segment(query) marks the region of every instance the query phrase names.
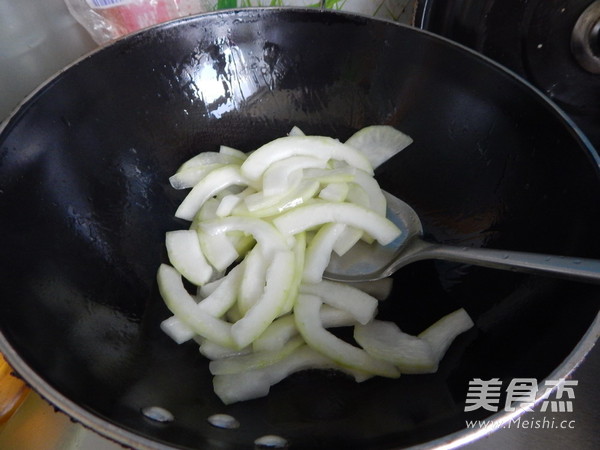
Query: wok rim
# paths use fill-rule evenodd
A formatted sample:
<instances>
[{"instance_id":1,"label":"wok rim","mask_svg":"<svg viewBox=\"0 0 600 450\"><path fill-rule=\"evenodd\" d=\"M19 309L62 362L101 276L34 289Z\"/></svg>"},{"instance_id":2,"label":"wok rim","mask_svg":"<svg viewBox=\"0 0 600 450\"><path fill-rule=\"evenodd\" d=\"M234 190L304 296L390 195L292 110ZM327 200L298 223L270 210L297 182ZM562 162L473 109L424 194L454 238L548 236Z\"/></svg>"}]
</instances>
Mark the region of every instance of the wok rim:
<instances>
[{"instance_id":1,"label":"wok rim","mask_svg":"<svg viewBox=\"0 0 600 450\"><path fill-rule=\"evenodd\" d=\"M424 35L446 47L461 51L466 57L474 59L520 84L532 94L532 101L538 101L551 112L592 160L596 167L596 173L600 174L600 154L577 124L555 103L539 89L523 77L485 55L450 39L419 27L357 13L304 7L249 7L223 10L196 14L163 22L126 35L85 53L47 78L29 93L0 123L0 143L7 128L34 102L37 96L65 73L96 54L103 52L141 35L195 21L204 16L228 16L251 11L276 15L280 13L293 14L307 13L339 16L351 20L361 19L367 22L378 22L410 30L414 33ZM25 362L0 329L0 350L16 376L20 378L37 394L56 410L65 414L74 422L115 443L137 449L164 450L182 448L163 443L117 425L104 416L74 402L56 389ZM478 429L467 427L439 438L404 448L413 449L454 449L474 442L493 433L526 411L517 409L513 412L498 412L487 417L486 421L494 422L497 426ZM545 380L559 380L559 385L581 365L600 337L600 310L584 334L570 353ZM551 390L537 394L534 405L538 405L560 386L556 386Z\"/></svg>"}]
</instances>

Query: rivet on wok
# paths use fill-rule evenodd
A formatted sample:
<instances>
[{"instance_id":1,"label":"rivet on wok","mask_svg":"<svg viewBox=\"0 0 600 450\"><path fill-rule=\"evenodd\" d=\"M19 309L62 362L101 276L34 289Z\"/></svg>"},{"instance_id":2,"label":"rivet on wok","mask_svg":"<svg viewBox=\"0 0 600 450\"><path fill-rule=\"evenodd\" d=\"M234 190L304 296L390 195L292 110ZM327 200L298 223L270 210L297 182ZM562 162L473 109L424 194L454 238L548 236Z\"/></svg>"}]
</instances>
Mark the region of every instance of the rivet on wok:
<instances>
[{"instance_id":1,"label":"rivet on wok","mask_svg":"<svg viewBox=\"0 0 600 450\"><path fill-rule=\"evenodd\" d=\"M259 438L254 441L255 448L260 449L280 449L287 448L288 444L287 440L282 437L275 435L266 435Z\"/></svg>"},{"instance_id":2,"label":"rivet on wok","mask_svg":"<svg viewBox=\"0 0 600 450\"><path fill-rule=\"evenodd\" d=\"M210 424L218 428L230 429L234 429L239 428L240 424L239 421L232 416L227 414L214 414L207 419Z\"/></svg>"},{"instance_id":3,"label":"rivet on wok","mask_svg":"<svg viewBox=\"0 0 600 450\"><path fill-rule=\"evenodd\" d=\"M154 421L162 423L166 423L173 422L174 418L173 414L169 411L161 407L155 406L149 406L151 407L146 407L141 410L142 414L147 418Z\"/></svg>"}]
</instances>

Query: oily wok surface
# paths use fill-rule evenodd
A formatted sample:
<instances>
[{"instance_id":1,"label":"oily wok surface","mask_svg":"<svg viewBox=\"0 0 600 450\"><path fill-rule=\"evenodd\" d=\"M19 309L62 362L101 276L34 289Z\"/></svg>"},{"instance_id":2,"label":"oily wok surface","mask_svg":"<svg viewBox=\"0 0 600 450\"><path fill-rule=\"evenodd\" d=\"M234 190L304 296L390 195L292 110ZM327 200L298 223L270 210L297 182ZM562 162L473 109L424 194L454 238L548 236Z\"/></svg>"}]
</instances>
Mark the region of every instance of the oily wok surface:
<instances>
[{"instance_id":1,"label":"oily wok surface","mask_svg":"<svg viewBox=\"0 0 600 450\"><path fill-rule=\"evenodd\" d=\"M598 286L430 261L413 264L395 275L393 292L380 308L380 316L397 322L407 333L418 333L443 315L464 306L477 325L454 342L435 375L404 376L397 380L374 379L358 385L338 373L300 372L274 387L268 397L224 407L213 392L208 365L193 343L178 346L159 330L159 322L170 315L157 292L155 277L159 264L166 261L164 233L189 225L172 215L186 192L172 190L167 180L182 162L201 151L213 151L223 144L247 151L288 132L294 124L308 133L345 139L358 129L371 124L390 124L412 136L415 142L375 173L383 188L410 203L421 216L427 236L447 243L600 258L598 156L557 110L515 77L469 51L421 31L361 17L307 10L250 9L199 16L164 24L119 41L81 60L43 86L8 120L0 136L0 312L3 353L34 389L76 420L113 439L137 447L165 444L183 448L246 448L264 434L280 434L295 448L390 448L425 443L464 429L466 419L485 418L490 411L463 412L469 379L535 378L540 382L554 371L577 345L598 311ZM146 406L162 406L173 413L175 421L166 425L147 420L139 411ZM206 419L214 413L229 413L240 421L240 429L227 431L210 426Z\"/></svg>"}]
</instances>

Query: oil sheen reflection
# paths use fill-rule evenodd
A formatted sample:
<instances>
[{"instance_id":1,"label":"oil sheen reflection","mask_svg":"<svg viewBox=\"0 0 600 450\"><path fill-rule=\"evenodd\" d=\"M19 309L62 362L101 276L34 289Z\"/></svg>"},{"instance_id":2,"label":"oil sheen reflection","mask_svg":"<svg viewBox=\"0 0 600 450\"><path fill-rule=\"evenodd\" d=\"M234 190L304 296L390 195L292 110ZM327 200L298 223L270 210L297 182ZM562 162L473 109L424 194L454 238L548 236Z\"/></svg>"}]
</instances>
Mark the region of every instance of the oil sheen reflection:
<instances>
[{"instance_id":1,"label":"oil sheen reflection","mask_svg":"<svg viewBox=\"0 0 600 450\"><path fill-rule=\"evenodd\" d=\"M251 48L240 48L228 36L217 40L207 46L203 46L191 54L190 58L183 64L179 77L181 85L187 94L191 102L203 105L206 109L206 114L215 118L220 118L225 114L240 108L241 104L245 103L258 93L269 92L277 86L285 73L285 64L281 64L277 57L278 49L276 45L266 42L249 44Z\"/></svg>"}]
</instances>

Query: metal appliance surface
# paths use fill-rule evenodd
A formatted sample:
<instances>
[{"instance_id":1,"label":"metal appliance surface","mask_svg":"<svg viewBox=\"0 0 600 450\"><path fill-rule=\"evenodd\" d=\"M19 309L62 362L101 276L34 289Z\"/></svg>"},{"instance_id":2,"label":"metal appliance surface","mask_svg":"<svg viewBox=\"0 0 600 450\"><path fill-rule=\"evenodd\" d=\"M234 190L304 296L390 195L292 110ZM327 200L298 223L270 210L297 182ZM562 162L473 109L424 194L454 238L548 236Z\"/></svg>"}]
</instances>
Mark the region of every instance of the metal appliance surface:
<instances>
[{"instance_id":1,"label":"metal appliance surface","mask_svg":"<svg viewBox=\"0 0 600 450\"><path fill-rule=\"evenodd\" d=\"M562 108L588 136L597 148L600 144L600 38L598 32L600 28L600 0L422 0L417 2L415 25L463 44L495 60L531 82Z\"/></svg>"}]
</instances>

